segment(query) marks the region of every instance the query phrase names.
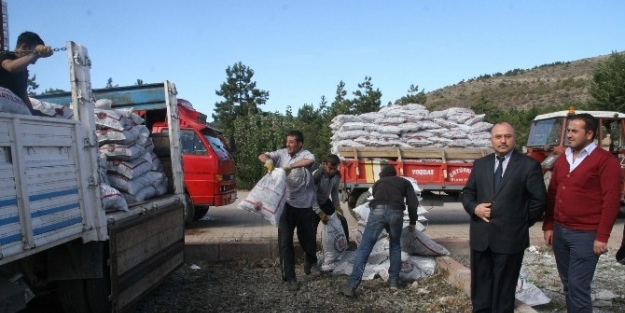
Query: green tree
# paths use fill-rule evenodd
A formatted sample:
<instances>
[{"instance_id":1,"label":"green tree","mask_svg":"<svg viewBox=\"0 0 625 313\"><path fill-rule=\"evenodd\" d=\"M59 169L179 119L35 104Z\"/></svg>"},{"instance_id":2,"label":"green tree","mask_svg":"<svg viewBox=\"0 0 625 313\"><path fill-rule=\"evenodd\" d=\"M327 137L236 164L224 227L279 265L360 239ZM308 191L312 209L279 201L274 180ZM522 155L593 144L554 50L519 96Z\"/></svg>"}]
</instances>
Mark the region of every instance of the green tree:
<instances>
[{"instance_id":1,"label":"green tree","mask_svg":"<svg viewBox=\"0 0 625 313\"><path fill-rule=\"evenodd\" d=\"M328 110L327 106L327 102L323 96L319 106L316 110L312 104L304 104L298 111L295 124L297 129L301 131L304 135L305 140L304 147L315 155L318 160L330 152L330 143L331 131L327 122L326 124L326 115Z\"/></svg>"},{"instance_id":2,"label":"green tree","mask_svg":"<svg viewBox=\"0 0 625 313\"><path fill-rule=\"evenodd\" d=\"M35 90L40 87L39 86L36 82L36 75L32 75L34 76L32 78L28 78L27 85L27 91L28 95L32 96L36 95L36 94Z\"/></svg>"},{"instance_id":3,"label":"green tree","mask_svg":"<svg viewBox=\"0 0 625 313\"><path fill-rule=\"evenodd\" d=\"M109 89L111 88L118 87L120 86L116 84L114 85L113 86L113 81L112 77L109 77L106 84L105 88Z\"/></svg>"},{"instance_id":4,"label":"green tree","mask_svg":"<svg viewBox=\"0 0 625 313\"><path fill-rule=\"evenodd\" d=\"M589 89L590 93L596 101L597 109L625 112L625 54L621 53L613 52L606 60L599 63L593 72L593 76Z\"/></svg>"},{"instance_id":5,"label":"green tree","mask_svg":"<svg viewBox=\"0 0 625 313\"><path fill-rule=\"evenodd\" d=\"M137 79L135 85L144 85L144 81L141 79Z\"/></svg>"},{"instance_id":6,"label":"green tree","mask_svg":"<svg viewBox=\"0 0 625 313\"><path fill-rule=\"evenodd\" d=\"M345 98L347 92L345 89L345 83L341 80L338 85L335 93L335 97L329 108L329 118L331 119L338 115L343 114L350 114L352 103L350 100Z\"/></svg>"},{"instance_id":7,"label":"green tree","mask_svg":"<svg viewBox=\"0 0 625 313\"><path fill-rule=\"evenodd\" d=\"M45 90L44 90L42 94L48 94L63 93L67 91L57 88L49 88Z\"/></svg>"},{"instance_id":8,"label":"green tree","mask_svg":"<svg viewBox=\"0 0 625 313\"><path fill-rule=\"evenodd\" d=\"M370 112L375 112L379 110L381 106L381 100L382 94L379 89L373 89L373 85L371 82L371 77L366 76L364 82L358 84L359 90L354 91L355 98L353 101L353 114L360 114Z\"/></svg>"},{"instance_id":9,"label":"green tree","mask_svg":"<svg viewBox=\"0 0 625 313\"><path fill-rule=\"evenodd\" d=\"M405 105L411 103L415 103L424 105L425 104L427 100L427 96L424 91L424 90L419 91L419 89L418 85L411 84L407 95L402 97L398 100L397 99L396 104Z\"/></svg>"},{"instance_id":10,"label":"green tree","mask_svg":"<svg viewBox=\"0 0 625 313\"><path fill-rule=\"evenodd\" d=\"M216 91L216 95L224 98L224 100L215 104L214 114L212 116L226 135L230 135L234 133L234 122L237 117L260 113L258 106L265 104L269 97L269 92L256 88L256 82L252 80L254 74L253 70L242 63L238 62L226 69L227 78L225 82L221 84L220 89Z\"/></svg>"},{"instance_id":11,"label":"green tree","mask_svg":"<svg viewBox=\"0 0 625 313\"><path fill-rule=\"evenodd\" d=\"M234 134L237 145L237 149L235 153L237 173L237 188L242 189L251 189L264 174L264 170L261 163L258 160L258 155L264 152L277 150L284 147L285 143L285 136L287 132L295 128L292 117L282 116L278 112L262 114L252 114L248 114L236 116L234 120Z\"/></svg>"}]
</instances>

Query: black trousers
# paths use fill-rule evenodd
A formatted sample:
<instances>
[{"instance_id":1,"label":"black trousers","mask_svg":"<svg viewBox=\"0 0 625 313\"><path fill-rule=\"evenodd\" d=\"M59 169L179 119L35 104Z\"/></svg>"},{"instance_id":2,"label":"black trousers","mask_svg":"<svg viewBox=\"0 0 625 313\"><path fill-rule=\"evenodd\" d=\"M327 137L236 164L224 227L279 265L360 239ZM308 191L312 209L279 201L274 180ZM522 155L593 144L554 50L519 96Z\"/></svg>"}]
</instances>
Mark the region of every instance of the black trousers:
<instances>
[{"instance_id":1,"label":"black trousers","mask_svg":"<svg viewBox=\"0 0 625 313\"><path fill-rule=\"evenodd\" d=\"M313 264L317 262L316 251L316 235L317 215L313 212L312 208L297 208L285 203L285 207L279 221L278 228L278 240L281 270L283 280L287 280L295 278L295 258L293 238L295 229L297 229L297 235L301 246L305 254L305 261Z\"/></svg>"},{"instance_id":2,"label":"black trousers","mask_svg":"<svg viewBox=\"0 0 625 313\"><path fill-rule=\"evenodd\" d=\"M330 215L334 214L336 210L335 209L330 199L329 199L324 203L320 206L320 207L323 212L329 216ZM337 215L339 219L340 220L346 237L346 241L349 242L349 237L348 226L347 221L345 217L341 215ZM319 223L320 219L317 215L317 227Z\"/></svg>"},{"instance_id":3,"label":"black trousers","mask_svg":"<svg viewBox=\"0 0 625 313\"><path fill-rule=\"evenodd\" d=\"M488 248L484 251L479 251L471 249L470 263L471 271L471 299L473 306L473 312L514 313L515 295L515 291L522 263L524 252L513 254L505 254L495 253Z\"/></svg>"}]
</instances>

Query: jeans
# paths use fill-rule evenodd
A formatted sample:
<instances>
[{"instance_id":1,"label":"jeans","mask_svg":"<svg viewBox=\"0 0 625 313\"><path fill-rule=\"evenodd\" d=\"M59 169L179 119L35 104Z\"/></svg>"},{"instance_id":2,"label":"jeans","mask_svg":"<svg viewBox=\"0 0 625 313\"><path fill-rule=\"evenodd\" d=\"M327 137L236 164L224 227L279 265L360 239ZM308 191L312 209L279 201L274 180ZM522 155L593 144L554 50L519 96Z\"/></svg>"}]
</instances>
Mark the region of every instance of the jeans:
<instances>
[{"instance_id":1,"label":"jeans","mask_svg":"<svg viewBox=\"0 0 625 313\"><path fill-rule=\"evenodd\" d=\"M402 231L404 212L394 208L389 205L379 205L371 209L366 225L353 267L353 270L348 279L348 285L353 288L357 288L360 283L370 254L381 233L384 229L389 233L390 237L389 253L390 261L389 274L391 282L399 282L399 274L401 267L401 252L400 239Z\"/></svg>"},{"instance_id":2,"label":"jeans","mask_svg":"<svg viewBox=\"0 0 625 313\"><path fill-rule=\"evenodd\" d=\"M556 223L553 230L553 249L559 274L563 287L568 312L592 312L591 287L591 283L599 257L594 252L593 248L596 232L592 231L580 231L566 228Z\"/></svg>"}]
</instances>

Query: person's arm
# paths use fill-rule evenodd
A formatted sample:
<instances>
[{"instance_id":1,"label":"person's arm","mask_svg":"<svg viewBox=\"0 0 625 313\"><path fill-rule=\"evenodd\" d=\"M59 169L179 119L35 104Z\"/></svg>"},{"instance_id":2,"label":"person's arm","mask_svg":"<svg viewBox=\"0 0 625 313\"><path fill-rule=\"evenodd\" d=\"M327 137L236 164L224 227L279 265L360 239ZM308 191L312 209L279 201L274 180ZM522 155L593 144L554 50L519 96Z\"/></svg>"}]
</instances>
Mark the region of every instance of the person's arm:
<instances>
[{"instance_id":1,"label":"person's arm","mask_svg":"<svg viewBox=\"0 0 625 313\"><path fill-rule=\"evenodd\" d=\"M532 161L533 165L531 167L527 177L525 189L529 192L530 198L528 209L528 227L534 225L542 216L545 210L547 199L547 195L541 168L540 163Z\"/></svg>"},{"instance_id":2,"label":"person's arm","mask_svg":"<svg viewBox=\"0 0 625 313\"><path fill-rule=\"evenodd\" d=\"M271 160L271 158L265 153L263 153L258 156L259 161L264 164L265 162L266 164L267 160Z\"/></svg>"},{"instance_id":3,"label":"person's arm","mask_svg":"<svg viewBox=\"0 0 625 313\"><path fill-rule=\"evenodd\" d=\"M333 205L335 208L336 209L337 207L340 208L339 188L340 180L340 175L339 177L334 184L332 188L331 195ZM335 174L338 175L340 174Z\"/></svg>"},{"instance_id":4,"label":"person's arm","mask_svg":"<svg viewBox=\"0 0 625 313\"><path fill-rule=\"evenodd\" d=\"M11 73L16 73L20 71L25 70L29 65L33 63L40 58L37 54L32 53L17 58L12 60L10 59L6 59L2 61L2 67L7 71Z\"/></svg>"},{"instance_id":5,"label":"person's arm","mask_svg":"<svg viewBox=\"0 0 625 313\"><path fill-rule=\"evenodd\" d=\"M615 221L618 215L620 207L620 189L621 185L620 178L620 165L618 159L610 155L605 157L606 160L600 163L599 170L600 185L602 197L601 212L601 219L597 231L595 240L600 242L607 243L608 240Z\"/></svg>"},{"instance_id":6,"label":"person's arm","mask_svg":"<svg viewBox=\"0 0 625 313\"><path fill-rule=\"evenodd\" d=\"M288 166L292 169L305 167L309 167L313 165L315 161L314 157L311 159L304 159L294 162Z\"/></svg>"},{"instance_id":7,"label":"person's arm","mask_svg":"<svg viewBox=\"0 0 625 313\"><path fill-rule=\"evenodd\" d=\"M417 196L411 183L406 180L402 178L401 179L407 182L405 184L406 204L408 208L409 217L410 221L408 225L415 226L418 219L418 211L419 201Z\"/></svg>"},{"instance_id":8,"label":"person's arm","mask_svg":"<svg viewBox=\"0 0 625 313\"><path fill-rule=\"evenodd\" d=\"M561 160L557 159L554 165L551 174L551 178L547 190L547 200L544 217L543 226L542 226L544 241L547 246L551 246L553 241L553 229L554 219L555 201L557 190L557 181L559 173L559 167L558 162ZM563 155L558 158L565 157Z\"/></svg>"}]
</instances>

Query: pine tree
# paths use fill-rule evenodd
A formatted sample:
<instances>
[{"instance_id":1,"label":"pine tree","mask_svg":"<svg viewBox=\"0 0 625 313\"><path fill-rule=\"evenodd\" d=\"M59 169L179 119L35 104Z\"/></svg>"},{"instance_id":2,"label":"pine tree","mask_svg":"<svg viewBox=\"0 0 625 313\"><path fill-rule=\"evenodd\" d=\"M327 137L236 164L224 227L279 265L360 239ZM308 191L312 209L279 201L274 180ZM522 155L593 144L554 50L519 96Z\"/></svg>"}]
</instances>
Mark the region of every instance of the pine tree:
<instances>
[{"instance_id":1,"label":"pine tree","mask_svg":"<svg viewBox=\"0 0 625 313\"><path fill-rule=\"evenodd\" d=\"M212 117L219 125L222 131L228 136L234 133L234 121L237 116L245 116L249 114L256 114L261 112L258 106L265 104L269 97L269 92L256 88L256 82L252 80L254 74L253 70L242 63L238 62L226 69L227 78L225 82L221 84L220 90L216 90L216 95L224 98L224 101L218 102L215 105L214 113Z\"/></svg>"}]
</instances>

